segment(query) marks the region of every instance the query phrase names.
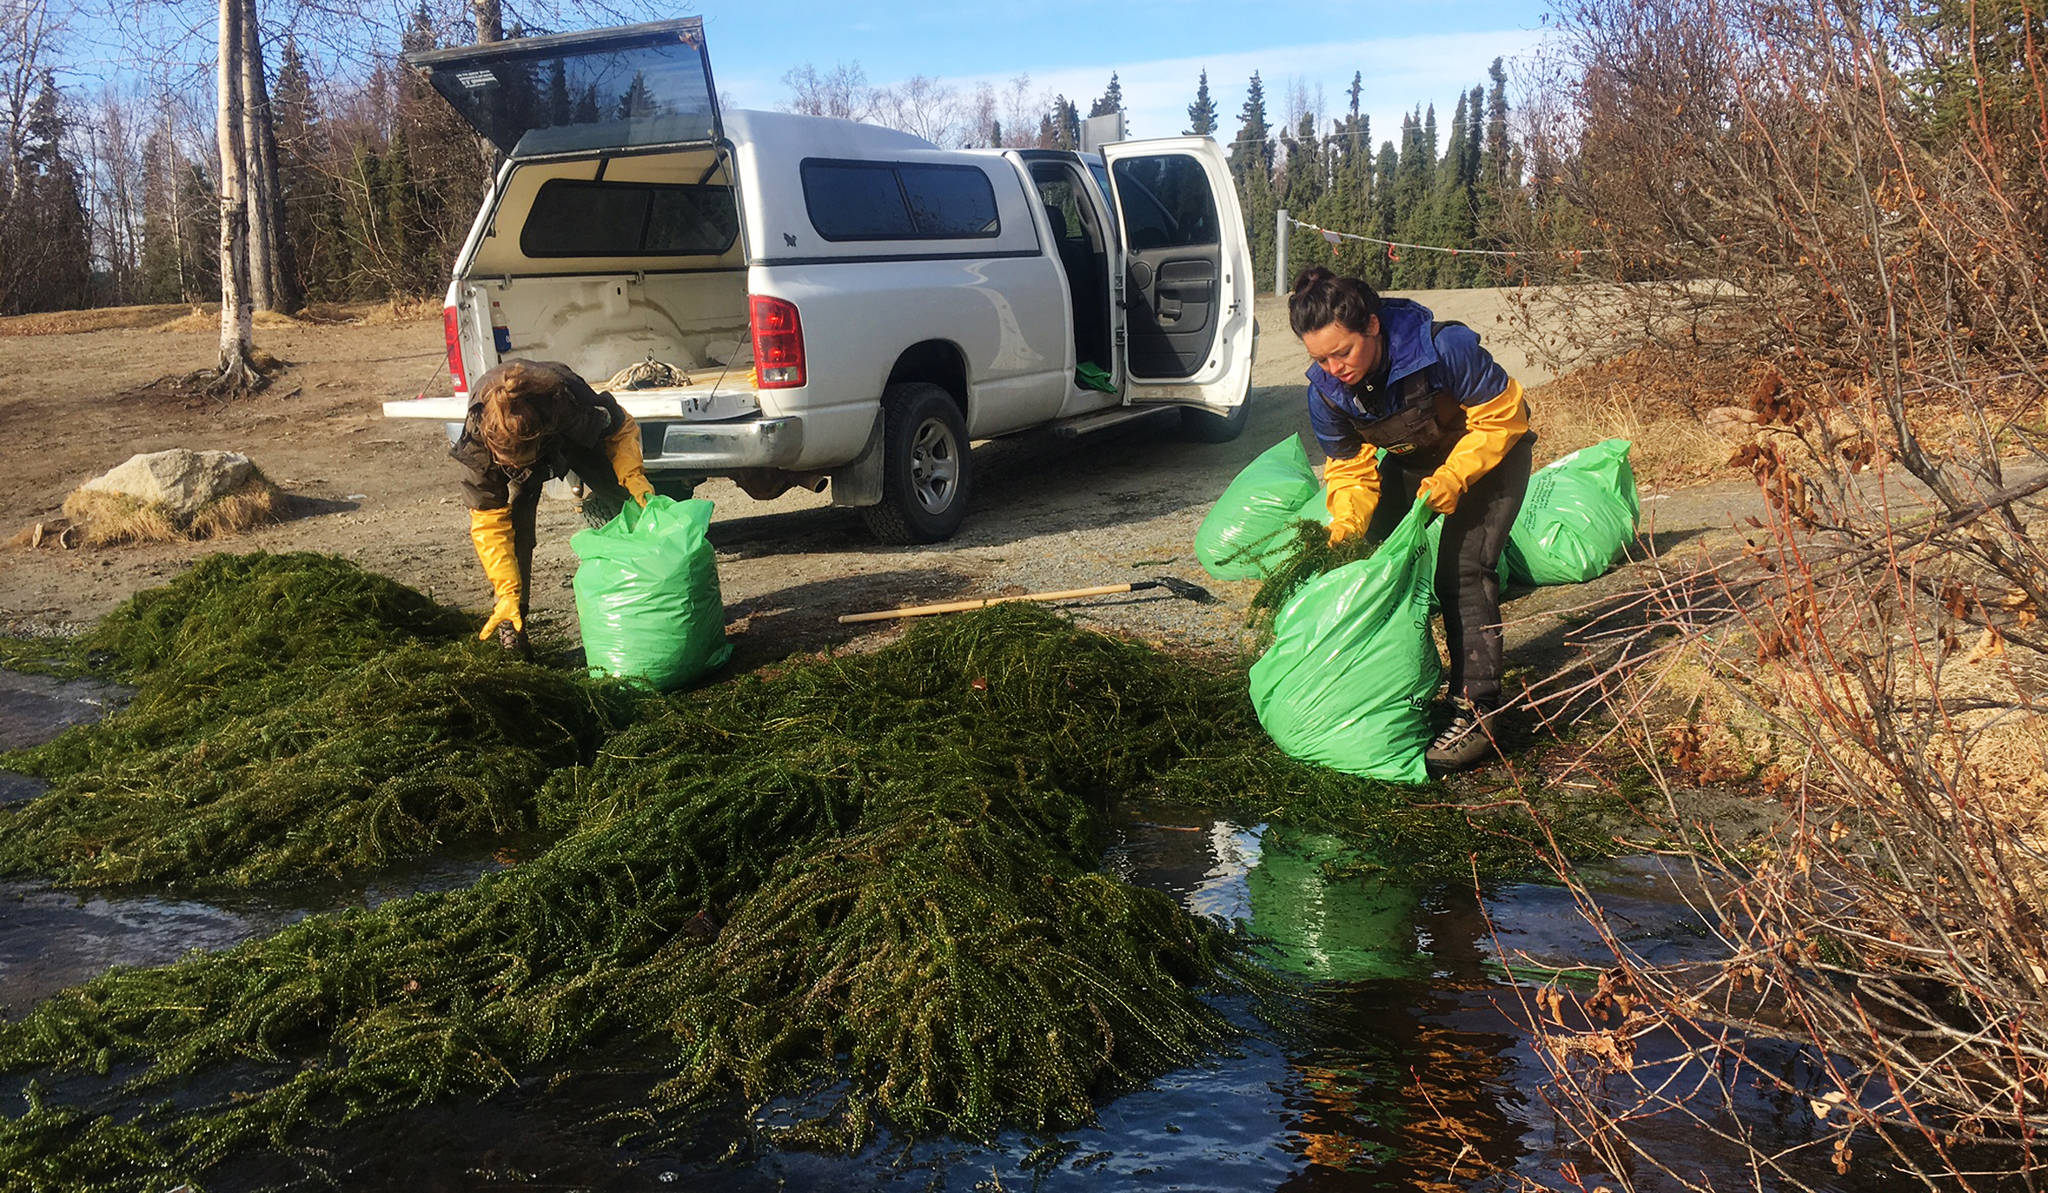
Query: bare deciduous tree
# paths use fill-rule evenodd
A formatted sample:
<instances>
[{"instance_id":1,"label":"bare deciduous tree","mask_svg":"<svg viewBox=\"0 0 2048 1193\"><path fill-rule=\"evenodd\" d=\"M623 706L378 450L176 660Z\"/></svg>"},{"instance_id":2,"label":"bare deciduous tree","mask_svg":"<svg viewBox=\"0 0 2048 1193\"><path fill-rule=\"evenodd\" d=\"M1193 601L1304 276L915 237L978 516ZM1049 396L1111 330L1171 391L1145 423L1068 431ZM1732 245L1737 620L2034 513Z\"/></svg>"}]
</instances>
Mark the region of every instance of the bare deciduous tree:
<instances>
[{"instance_id":1,"label":"bare deciduous tree","mask_svg":"<svg viewBox=\"0 0 2048 1193\"><path fill-rule=\"evenodd\" d=\"M791 89L791 99L783 105L784 110L798 114L854 120L872 120L877 114L877 92L868 84L864 70L858 62L837 64L831 71L821 73L810 62L791 69L783 75L782 82Z\"/></svg>"},{"instance_id":2,"label":"bare deciduous tree","mask_svg":"<svg viewBox=\"0 0 2048 1193\"><path fill-rule=\"evenodd\" d=\"M877 96L878 122L905 131L938 145L950 147L959 144L962 119L956 89L933 76L915 75L897 84L881 90Z\"/></svg>"},{"instance_id":3,"label":"bare deciduous tree","mask_svg":"<svg viewBox=\"0 0 2048 1193\"><path fill-rule=\"evenodd\" d=\"M245 158L241 56L243 39L254 34L245 24L245 0L220 0L218 25L217 134L219 147L221 324L217 364L211 386L216 393L235 394L255 391L263 385L263 375L253 362L253 318L250 283L249 220Z\"/></svg>"},{"instance_id":4,"label":"bare deciduous tree","mask_svg":"<svg viewBox=\"0 0 2048 1193\"><path fill-rule=\"evenodd\" d=\"M1658 1153L1676 1124L1715 1132L1741 1149L1759 1187L1813 1188L1815 1174L1884 1164L1915 1188L2041 1188L2048 1112L2048 857L2039 828L2047 789L2048 431L2048 285L2048 21L2038 3L1827 0L1792 7L1765 0L1574 0L1560 16L1566 102L1529 157L1543 186L1519 212L1531 280L1609 281L1549 288L1588 331L1604 304L1692 363L1725 376L1730 404L1703 413L1738 437L1731 461L1758 481L1767 519L1751 518L1744 551L1640 594L1647 630L1608 635L1610 651L1671 652L1696 676L1679 708L1658 690L1684 676L1638 656L1606 677L1621 727L1691 863L1714 956L1664 964L1613 930L1614 968L1576 1001L1553 990L1540 1049L1559 1078L1550 1093L1608 1170L1701 1186ZM1750 778L1784 818L1738 853L1680 812L1686 788ZM1745 1121L1743 1099L1762 1088L1788 1109L1776 1122Z\"/></svg>"},{"instance_id":5,"label":"bare deciduous tree","mask_svg":"<svg viewBox=\"0 0 2048 1193\"><path fill-rule=\"evenodd\" d=\"M29 106L48 58L48 47L62 29L62 22L52 16L47 0L0 0L0 193L11 198L19 189L14 169L22 157L28 134L27 121Z\"/></svg>"}]
</instances>

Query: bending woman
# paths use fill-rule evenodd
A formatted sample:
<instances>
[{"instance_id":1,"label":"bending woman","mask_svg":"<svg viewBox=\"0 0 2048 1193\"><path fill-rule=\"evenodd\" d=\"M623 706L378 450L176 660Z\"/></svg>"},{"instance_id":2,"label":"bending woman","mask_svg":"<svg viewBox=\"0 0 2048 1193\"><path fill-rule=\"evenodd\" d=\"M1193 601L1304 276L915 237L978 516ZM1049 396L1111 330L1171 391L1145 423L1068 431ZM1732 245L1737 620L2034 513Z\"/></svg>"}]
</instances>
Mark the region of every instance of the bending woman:
<instances>
[{"instance_id":1,"label":"bending woman","mask_svg":"<svg viewBox=\"0 0 2048 1193\"><path fill-rule=\"evenodd\" d=\"M530 652L525 634L538 503L544 482L573 472L586 490L586 501L601 509L618 509L629 496L643 507L653 490L645 474L639 427L608 392L598 393L568 367L558 363L515 360L497 366L480 378L460 437L449 453L467 470L462 487L470 513L471 538L494 593L494 607L480 635L522 655Z\"/></svg>"},{"instance_id":2,"label":"bending woman","mask_svg":"<svg viewBox=\"0 0 2048 1193\"><path fill-rule=\"evenodd\" d=\"M1497 565L1530 479L1533 438L1521 386L1487 352L1476 333L1458 322L1436 323L1429 309L1406 299L1384 299L1365 281L1316 267L1299 275L1289 299L1290 323L1313 362L1307 374L1310 422L1327 460L1325 473L1332 543L1361 534L1383 539L1408 511L1411 492L1445 517L1435 581L1450 652L1449 692L1456 705L1448 724L1427 749L1425 762L1437 773L1467 768L1489 755L1495 735L1489 720L1501 705L1504 662Z\"/></svg>"}]
</instances>

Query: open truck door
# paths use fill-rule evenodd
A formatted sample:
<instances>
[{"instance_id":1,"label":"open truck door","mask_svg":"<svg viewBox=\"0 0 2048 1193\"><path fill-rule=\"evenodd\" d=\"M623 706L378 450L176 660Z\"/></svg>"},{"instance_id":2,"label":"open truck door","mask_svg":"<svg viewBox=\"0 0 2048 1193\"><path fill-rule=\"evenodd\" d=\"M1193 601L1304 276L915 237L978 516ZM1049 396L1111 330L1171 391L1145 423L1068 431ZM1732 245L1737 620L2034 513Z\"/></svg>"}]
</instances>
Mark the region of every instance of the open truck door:
<instances>
[{"instance_id":1,"label":"open truck door","mask_svg":"<svg viewBox=\"0 0 2048 1193\"><path fill-rule=\"evenodd\" d=\"M1242 407L1249 390L1255 338L1251 252L1236 192L1221 148L1208 137L1187 137L1110 144L1102 147L1124 250L1124 323L1119 350L1124 357L1127 401L1196 404L1223 416Z\"/></svg>"},{"instance_id":2,"label":"open truck door","mask_svg":"<svg viewBox=\"0 0 2048 1193\"><path fill-rule=\"evenodd\" d=\"M512 40L405 55L405 63L425 73L436 90L481 134L512 159L717 143L722 137L720 115L700 18L693 17L604 30Z\"/></svg>"}]
</instances>

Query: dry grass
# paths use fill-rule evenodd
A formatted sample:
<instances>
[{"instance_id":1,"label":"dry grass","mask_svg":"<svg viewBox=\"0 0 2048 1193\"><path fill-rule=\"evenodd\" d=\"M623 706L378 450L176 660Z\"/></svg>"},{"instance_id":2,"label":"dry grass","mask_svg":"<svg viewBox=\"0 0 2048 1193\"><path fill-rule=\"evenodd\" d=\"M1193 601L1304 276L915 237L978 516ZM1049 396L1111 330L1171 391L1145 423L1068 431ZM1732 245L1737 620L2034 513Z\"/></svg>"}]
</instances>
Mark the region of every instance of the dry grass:
<instances>
[{"instance_id":1,"label":"dry grass","mask_svg":"<svg viewBox=\"0 0 2048 1193\"><path fill-rule=\"evenodd\" d=\"M67 497L62 508L66 516L84 528L84 546L107 546L131 543L208 539L229 536L253 527L282 519L283 493L258 471L240 488L210 502L186 520L160 504L144 503L123 495L93 490L76 490Z\"/></svg>"},{"instance_id":2,"label":"dry grass","mask_svg":"<svg viewBox=\"0 0 2048 1193\"><path fill-rule=\"evenodd\" d=\"M155 325L154 330L165 333L217 332L220 326L219 306L193 308L181 317ZM270 311L255 311L252 317L253 326L260 329L288 328L301 325L302 321L292 316Z\"/></svg>"},{"instance_id":3,"label":"dry grass","mask_svg":"<svg viewBox=\"0 0 2048 1193\"><path fill-rule=\"evenodd\" d=\"M148 329L171 333L217 332L220 308L217 302L200 304L154 304L38 313L0 318L0 338L76 334L113 330ZM439 296L356 303L310 303L295 316L260 310L253 315L255 327L273 329L315 324L345 323L372 326L389 326L438 317L441 309Z\"/></svg>"},{"instance_id":4,"label":"dry grass","mask_svg":"<svg viewBox=\"0 0 2048 1193\"><path fill-rule=\"evenodd\" d=\"M72 334L111 330L157 327L185 315L191 308L185 304L162 304L73 311L44 312L0 318L0 337Z\"/></svg>"},{"instance_id":5,"label":"dry grass","mask_svg":"<svg viewBox=\"0 0 2048 1193\"><path fill-rule=\"evenodd\" d=\"M1749 375L1648 347L1570 373L1533 390L1530 399L1537 435L1537 465L1611 437L1631 441L1630 463L1638 483L1651 490L1665 490L1725 476L1733 443L1702 421L1711 408L1741 402L1754 381Z\"/></svg>"}]
</instances>

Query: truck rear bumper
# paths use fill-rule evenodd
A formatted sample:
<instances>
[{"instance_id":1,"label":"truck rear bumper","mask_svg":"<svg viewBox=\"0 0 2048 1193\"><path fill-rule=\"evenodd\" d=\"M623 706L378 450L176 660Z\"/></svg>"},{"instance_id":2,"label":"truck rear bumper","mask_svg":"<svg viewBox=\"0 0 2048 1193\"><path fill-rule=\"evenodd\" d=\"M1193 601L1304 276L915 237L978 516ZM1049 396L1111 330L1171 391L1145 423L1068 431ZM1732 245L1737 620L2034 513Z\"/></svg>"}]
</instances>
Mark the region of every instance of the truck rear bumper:
<instances>
[{"instance_id":1,"label":"truck rear bumper","mask_svg":"<svg viewBox=\"0 0 2048 1193\"><path fill-rule=\"evenodd\" d=\"M791 468L799 459L803 446L802 422L795 418L774 418L725 423L671 423L662 428L660 454L648 456L644 464L649 471L698 471L720 473L739 468Z\"/></svg>"},{"instance_id":2,"label":"truck rear bumper","mask_svg":"<svg viewBox=\"0 0 2048 1193\"><path fill-rule=\"evenodd\" d=\"M770 468L789 469L799 461L804 443L802 420L794 417L741 419L721 422L665 421L675 414L662 406L624 398L620 402L643 426L644 467L650 472L671 471L720 474L739 469ZM468 407L462 399L452 397L385 402L385 417L443 421L449 428L451 440L459 433Z\"/></svg>"}]
</instances>

